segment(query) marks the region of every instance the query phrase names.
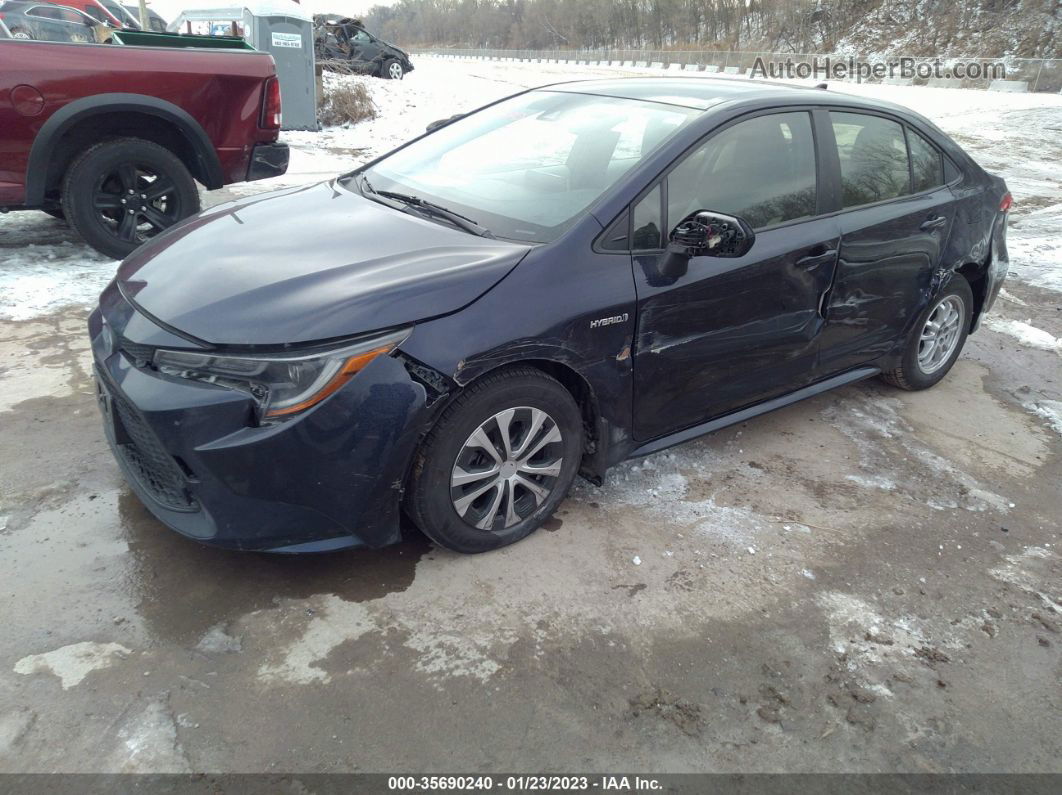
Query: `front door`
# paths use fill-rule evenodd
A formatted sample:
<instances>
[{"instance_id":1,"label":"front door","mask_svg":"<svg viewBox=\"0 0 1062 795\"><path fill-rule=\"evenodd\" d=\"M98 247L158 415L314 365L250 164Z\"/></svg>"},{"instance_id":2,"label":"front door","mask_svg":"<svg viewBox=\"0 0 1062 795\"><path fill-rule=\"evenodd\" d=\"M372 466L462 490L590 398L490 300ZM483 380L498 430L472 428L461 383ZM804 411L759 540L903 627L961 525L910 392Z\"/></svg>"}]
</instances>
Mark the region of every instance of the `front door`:
<instances>
[{"instance_id":1,"label":"front door","mask_svg":"<svg viewBox=\"0 0 1062 795\"><path fill-rule=\"evenodd\" d=\"M634 271L638 294L638 316L634 355L634 436L639 442L662 436L798 388L814 380L823 302L833 278L840 236L834 218L817 218L817 165L809 111L762 114L726 127L685 157L661 183L634 205L631 214ZM712 210L742 217L757 231L753 248L742 258L693 257L685 275L672 279L660 275L662 230L669 230L695 210Z\"/></svg>"},{"instance_id":2,"label":"front door","mask_svg":"<svg viewBox=\"0 0 1062 795\"><path fill-rule=\"evenodd\" d=\"M373 62L378 56L380 52L380 47L377 41L372 38L365 30L358 30L356 34L350 39L351 60L369 63Z\"/></svg>"}]
</instances>

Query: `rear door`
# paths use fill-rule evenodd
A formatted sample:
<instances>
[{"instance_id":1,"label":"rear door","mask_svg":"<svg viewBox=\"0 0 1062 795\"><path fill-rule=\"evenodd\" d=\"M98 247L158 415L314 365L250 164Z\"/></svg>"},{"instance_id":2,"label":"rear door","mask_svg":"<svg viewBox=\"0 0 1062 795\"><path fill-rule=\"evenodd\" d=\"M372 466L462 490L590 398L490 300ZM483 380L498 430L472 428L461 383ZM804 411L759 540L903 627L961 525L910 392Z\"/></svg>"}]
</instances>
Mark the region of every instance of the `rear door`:
<instances>
[{"instance_id":1,"label":"rear door","mask_svg":"<svg viewBox=\"0 0 1062 795\"><path fill-rule=\"evenodd\" d=\"M827 300L826 323L821 342L820 369L826 376L870 362L890 352L904 336L916 316L922 311L930 294L955 215L954 196L944 183L943 156L929 141L895 117L870 112L830 110L830 124L824 126L826 158L840 180L842 211L837 217L842 236L835 280Z\"/></svg>"},{"instance_id":2,"label":"rear door","mask_svg":"<svg viewBox=\"0 0 1062 795\"><path fill-rule=\"evenodd\" d=\"M745 118L718 131L680 160L665 178L632 207L631 237L639 305L634 355L634 437L640 441L659 437L804 386L814 379L819 334L822 328L821 301L832 281L839 240L835 218L820 216L819 176L811 111L785 109ZM742 258L692 257L687 272L676 279L662 277L659 268L667 235L686 215L701 209L743 216L757 232L752 250Z\"/></svg>"}]
</instances>

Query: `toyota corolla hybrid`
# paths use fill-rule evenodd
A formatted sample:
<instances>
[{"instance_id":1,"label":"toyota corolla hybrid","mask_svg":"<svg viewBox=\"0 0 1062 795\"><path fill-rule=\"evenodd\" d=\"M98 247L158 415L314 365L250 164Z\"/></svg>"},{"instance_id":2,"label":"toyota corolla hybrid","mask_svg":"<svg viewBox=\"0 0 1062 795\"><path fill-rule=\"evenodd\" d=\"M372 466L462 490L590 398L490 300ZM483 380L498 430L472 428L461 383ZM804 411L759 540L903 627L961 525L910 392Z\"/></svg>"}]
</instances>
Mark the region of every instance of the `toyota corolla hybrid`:
<instances>
[{"instance_id":1,"label":"toyota corolla hybrid","mask_svg":"<svg viewBox=\"0 0 1062 795\"><path fill-rule=\"evenodd\" d=\"M133 489L157 518L188 537L233 548L299 552L395 542L402 510L434 541L461 552L481 552L517 541L537 529L565 497L577 473L599 483L610 466L875 374L902 389L925 389L944 377L997 294L1008 267L1004 229L1011 198L1002 180L988 174L930 121L902 107L817 89L694 78L648 78L569 83L527 91L453 120L362 168L332 180L219 205L152 239L125 261L90 320L99 397L109 441Z\"/></svg>"}]
</instances>

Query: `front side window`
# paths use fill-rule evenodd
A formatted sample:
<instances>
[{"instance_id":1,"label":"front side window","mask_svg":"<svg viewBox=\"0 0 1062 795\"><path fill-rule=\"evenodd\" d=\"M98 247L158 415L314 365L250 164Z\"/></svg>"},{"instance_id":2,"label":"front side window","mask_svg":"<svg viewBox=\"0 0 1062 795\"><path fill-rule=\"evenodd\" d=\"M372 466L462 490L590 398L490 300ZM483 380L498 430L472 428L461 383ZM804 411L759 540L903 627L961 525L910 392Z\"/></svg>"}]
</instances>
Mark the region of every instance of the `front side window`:
<instances>
[{"instance_id":1,"label":"front side window","mask_svg":"<svg viewBox=\"0 0 1062 795\"><path fill-rule=\"evenodd\" d=\"M530 242L550 242L571 226L601 196L648 153L696 115L698 111L660 103L564 92L534 91L506 100L455 122L397 152L363 172L374 189L411 194L447 207L485 226L497 237Z\"/></svg>"},{"instance_id":2,"label":"front side window","mask_svg":"<svg viewBox=\"0 0 1062 795\"><path fill-rule=\"evenodd\" d=\"M903 127L897 122L877 116L840 112L829 112L840 162L843 208L849 208L897 198L909 193L910 178L906 145Z\"/></svg>"},{"instance_id":3,"label":"front side window","mask_svg":"<svg viewBox=\"0 0 1062 795\"><path fill-rule=\"evenodd\" d=\"M942 156L940 152L920 135L909 129L907 137L912 169L912 191L916 193L934 188L944 184L944 178Z\"/></svg>"},{"instance_id":4,"label":"front side window","mask_svg":"<svg viewBox=\"0 0 1062 795\"><path fill-rule=\"evenodd\" d=\"M668 227L672 228L690 213L700 210L710 210L743 217L755 230L814 215L816 210L816 161L810 116L805 111L760 116L734 125L713 136L684 159L668 176Z\"/></svg>"}]
</instances>

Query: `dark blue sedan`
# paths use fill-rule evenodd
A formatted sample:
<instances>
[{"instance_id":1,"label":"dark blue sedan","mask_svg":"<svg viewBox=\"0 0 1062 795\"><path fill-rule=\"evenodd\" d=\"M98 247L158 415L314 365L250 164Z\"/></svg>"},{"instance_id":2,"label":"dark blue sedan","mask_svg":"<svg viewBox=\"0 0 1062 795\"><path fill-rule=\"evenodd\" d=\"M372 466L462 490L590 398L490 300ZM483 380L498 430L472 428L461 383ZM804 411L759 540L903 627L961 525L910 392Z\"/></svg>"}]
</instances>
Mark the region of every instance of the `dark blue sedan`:
<instances>
[{"instance_id":1,"label":"dark blue sedan","mask_svg":"<svg viewBox=\"0 0 1062 795\"><path fill-rule=\"evenodd\" d=\"M648 78L568 83L528 91L434 126L433 131L346 176L217 206L151 240L125 261L89 321L105 432L133 489L160 520L190 538L228 547L298 553L398 541L401 510L436 542L463 552L481 552L517 541L538 528L564 499L577 474L599 484L610 466L875 374L902 389L925 389L944 377L995 298L1008 267L1004 230L1011 199L1002 180L988 174L931 122L904 108L818 89L697 78Z\"/></svg>"}]
</instances>

